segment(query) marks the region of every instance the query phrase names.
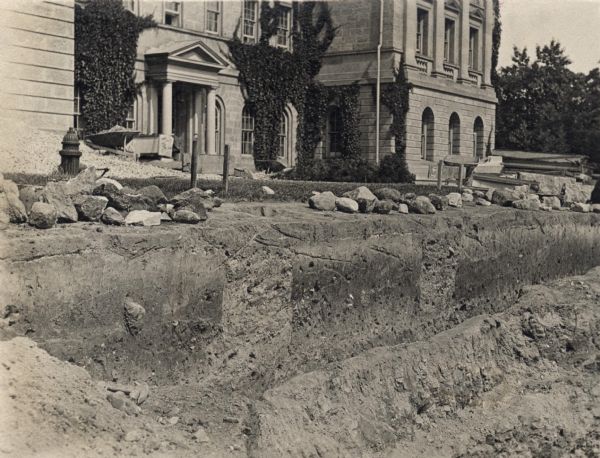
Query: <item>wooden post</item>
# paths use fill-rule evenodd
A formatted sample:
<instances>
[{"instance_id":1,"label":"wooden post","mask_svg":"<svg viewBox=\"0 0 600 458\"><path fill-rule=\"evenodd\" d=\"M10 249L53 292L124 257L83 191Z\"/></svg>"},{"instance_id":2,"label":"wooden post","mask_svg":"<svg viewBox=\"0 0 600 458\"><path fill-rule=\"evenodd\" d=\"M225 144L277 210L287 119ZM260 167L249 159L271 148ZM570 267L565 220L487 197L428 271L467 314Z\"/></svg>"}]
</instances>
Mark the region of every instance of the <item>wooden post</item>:
<instances>
[{"instance_id":1,"label":"wooden post","mask_svg":"<svg viewBox=\"0 0 600 458\"><path fill-rule=\"evenodd\" d=\"M198 135L195 133L192 146L191 169L191 182L190 187L195 188L197 184L198 157Z\"/></svg>"},{"instance_id":2,"label":"wooden post","mask_svg":"<svg viewBox=\"0 0 600 458\"><path fill-rule=\"evenodd\" d=\"M460 164L459 167L458 187L459 192L462 192L463 186L463 164Z\"/></svg>"},{"instance_id":3,"label":"wooden post","mask_svg":"<svg viewBox=\"0 0 600 458\"><path fill-rule=\"evenodd\" d=\"M230 147L227 143L224 147L223 170L223 194L224 198L227 195L228 191L228 185L229 167L230 151Z\"/></svg>"},{"instance_id":4,"label":"wooden post","mask_svg":"<svg viewBox=\"0 0 600 458\"><path fill-rule=\"evenodd\" d=\"M443 160L440 160L438 163L437 174L437 187L438 191L441 191L442 185L442 176L443 164Z\"/></svg>"}]
</instances>

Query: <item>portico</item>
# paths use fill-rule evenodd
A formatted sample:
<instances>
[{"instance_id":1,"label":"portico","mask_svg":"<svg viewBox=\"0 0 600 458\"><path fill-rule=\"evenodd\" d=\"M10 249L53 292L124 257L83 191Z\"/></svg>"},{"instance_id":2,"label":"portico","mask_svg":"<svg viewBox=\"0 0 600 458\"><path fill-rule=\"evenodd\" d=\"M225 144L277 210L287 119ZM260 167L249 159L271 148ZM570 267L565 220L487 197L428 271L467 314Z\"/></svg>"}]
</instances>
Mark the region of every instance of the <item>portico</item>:
<instances>
[{"instance_id":1,"label":"portico","mask_svg":"<svg viewBox=\"0 0 600 458\"><path fill-rule=\"evenodd\" d=\"M148 94L148 133L158 133L173 136L175 145L182 155L181 159L184 165L189 164L194 141L198 142L199 153L210 155L221 154L216 147L216 92L219 86L218 72L225 68L227 63L219 54L200 41L176 42L162 48L148 50L145 54L146 93Z\"/></svg>"}]
</instances>

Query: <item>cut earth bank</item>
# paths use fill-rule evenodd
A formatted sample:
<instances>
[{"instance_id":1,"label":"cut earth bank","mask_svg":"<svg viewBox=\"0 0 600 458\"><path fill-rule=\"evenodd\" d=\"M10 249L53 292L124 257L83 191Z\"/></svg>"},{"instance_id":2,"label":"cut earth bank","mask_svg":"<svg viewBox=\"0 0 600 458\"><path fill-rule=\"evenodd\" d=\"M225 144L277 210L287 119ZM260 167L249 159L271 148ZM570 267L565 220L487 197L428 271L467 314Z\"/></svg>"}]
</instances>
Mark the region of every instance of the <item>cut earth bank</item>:
<instances>
[{"instance_id":1,"label":"cut earth bank","mask_svg":"<svg viewBox=\"0 0 600 458\"><path fill-rule=\"evenodd\" d=\"M77 223L43 231L11 226L4 232L0 247L4 338L27 336L2 343L1 381L10 385L1 403L10 407L0 453L24 455L53 450L62 456L150 453L165 456L283 456L482 456L558 450L569 453L576 449L591 456L599 451L600 385L599 330L600 271L571 280L553 280L585 272L600 263L600 214L528 212L493 206L447 211L443 214L379 216L313 212L300 204L225 204L200 226L104 227L91 223ZM147 383L151 394L141 406L115 398L114 392L129 394ZM41 439L25 441L28 414L38 419L31 427ZM30 383L9 376L35 370ZM74 364L60 363L33 346L30 338L55 357ZM38 399L29 392L44 378Z\"/></svg>"}]
</instances>

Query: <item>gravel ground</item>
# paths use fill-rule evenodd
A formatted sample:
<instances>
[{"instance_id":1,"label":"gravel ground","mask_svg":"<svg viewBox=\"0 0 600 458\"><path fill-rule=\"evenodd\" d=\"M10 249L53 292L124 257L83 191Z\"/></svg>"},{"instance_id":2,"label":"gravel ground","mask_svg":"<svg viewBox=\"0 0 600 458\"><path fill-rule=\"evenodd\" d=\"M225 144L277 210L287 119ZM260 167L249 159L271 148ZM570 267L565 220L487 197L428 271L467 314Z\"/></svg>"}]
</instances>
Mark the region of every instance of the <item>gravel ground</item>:
<instances>
[{"instance_id":1,"label":"gravel ground","mask_svg":"<svg viewBox=\"0 0 600 458\"><path fill-rule=\"evenodd\" d=\"M60 157L58 153L62 146L61 142L63 135L46 131L28 130L14 126L6 127L0 127L0 173L19 173L48 175L55 171L60 162ZM189 177L189 174L174 170L158 167L148 164L137 162L115 155L104 155L88 147L82 142L80 148L82 152L80 162L84 165L110 169L105 176L119 178L181 177ZM200 174L199 178L210 179L220 179L220 175L208 174Z\"/></svg>"}]
</instances>

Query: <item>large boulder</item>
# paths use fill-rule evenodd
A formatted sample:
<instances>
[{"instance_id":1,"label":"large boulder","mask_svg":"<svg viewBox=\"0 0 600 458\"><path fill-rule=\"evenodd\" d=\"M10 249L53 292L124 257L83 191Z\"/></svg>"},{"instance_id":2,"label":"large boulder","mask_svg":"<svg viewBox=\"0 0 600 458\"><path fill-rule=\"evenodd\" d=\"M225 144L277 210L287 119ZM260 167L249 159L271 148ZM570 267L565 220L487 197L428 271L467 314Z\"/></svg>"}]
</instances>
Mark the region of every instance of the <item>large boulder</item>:
<instances>
[{"instance_id":1,"label":"large boulder","mask_svg":"<svg viewBox=\"0 0 600 458\"><path fill-rule=\"evenodd\" d=\"M96 186L96 172L94 167L90 166L79 172L79 174L73 178L63 183L62 192L69 196L74 196L80 194L91 194Z\"/></svg>"},{"instance_id":2,"label":"large boulder","mask_svg":"<svg viewBox=\"0 0 600 458\"><path fill-rule=\"evenodd\" d=\"M141 188L135 193L145 197L149 200L154 208L157 209L160 204L164 204L168 202L168 200L162 191L158 186L154 185L150 185Z\"/></svg>"},{"instance_id":3,"label":"large boulder","mask_svg":"<svg viewBox=\"0 0 600 458\"><path fill-rule=\"evenodd\" d=\"M117 190L121 190L123 187L121 183L114 179L112 179L107 177L104 177L97 179L95 184L95 188L103 184L107 184L111 185Z\"/></svg>"},{"instance_id":4,"label":"large boulder","mask_svg":"<svg viewBox=\"0 0 600 458\"><path fill-rule=\"evenodd\" d=\"M481 206L491 206L491 202L484 198L480 197L476 197L474 201L476 205Z\"/></svg>"},{"instance_id":5,"label":"large boulder","mask_svg":"<svg viewBox=\"0 0 600 458\"><path fill-rule=\"evenodd\" d=\"M43 202L50 204L56 209L57 215L57 221L63 223L72 223L78 221L78 216L77 211L70 196L67 192L64 182L48 182L42 192L42 198Z\"/></svg>"},{"instance_id":6,"label":"large boulder","mask_svg":"<svg viewBox=\"0 0 600 458\"><path fill-rule=\"evenodd\" d=\"M540 201L538 200L525 198L525 199L516 200L512 202L512 207L517 209L524 210L539 210L540 208Z\"/></svg>"},{"instance_id":7,"label":"large boulder","mask_svg":"<svg viewBox=\"0 0 600 458\"><path fill-rule=\"evenodd\" d=\"M23 186L19 191L19 197L25 208L28 215L34 202L42 201L42 195L43 187L39 186Z\"/></svg>"},{"instance_id":8,"label":"large boulder","mask_svg":"<svg viewBox=\"0 0 600 458\"><path fill-rule=\"evenodd\" d=\"M205 213L206 210L211 210L215 205L214 200L209 193L198 188L192 188L173 197L169 202L174 205L175 210L186 208L196 213L201 214Z\"/></svg>"},{"instance_id":9,"label":"large boulder","mask_svg":"<svg viewBox=\"0 0 600 458\"><path fill-rule=\"evenodd\" d=\"M362 213L369 213L373 212L378 201L377 197L373 200L372 200L368 198L359 198L358 197L357 202L359 206L359 211Z\"/></svg>"},{"instance_id":10,"label":"large boulder","mask_svg":"<svg viewBox=\"0 0 600 458\"><path fill-rule=\"evenodd\" d=\"M374 191L373 194L380 200L390 200L394 202L401 202L402 198L402 193L396 189L385 187L386 188L381 188Z\"/></svg>"},{"instance_id":11,"label":"large boulder","mask_svg":"<svg viewBox=\"0 0 600 458\"><path fill-rule=\"evenodd\" d=\"M453 193L449 193L446 197L448 200L448 206L456 208L461 208L462 206L462 198L461 194L456 192L451 192Z\"/></svg>"},{"instance_id":12,"label":"large boulder","mask_svg":"<svg viewBox=\"0 0 600 458\"><path fill-rule=\"evenodd\" d=\"M53 205L43 202L35 202L32 206L29 216L28 220L29 224L37 228L43 229L47 229L52 227L56 224L57 218L57 212Z\"/></svg>"},{"instance_id":13,"label":"large boulder","mask_svg":"<svg viewBox=\"0 0 600 458\"><path fill-rule=\"evenodd\" d=\"M335 203L337 211L348 213L355 213L359 211L359 207L358 203L354 200L346 197L341 197L336 199Z\"/></svg>"},{"instance_id":14,"label":"large boulder","mask_svg":"<svg viewBox=\"0 0 600 458\"><path fill-rule=\"evenodd\" d=\"M23 223L27 221L27 212L25 207L19 197L19 191L17 185L10 180L4 179L0 174L0 222L9 223L7 222L18 223Z\"/></svg>"},{"instance_id":15,"label":"large boulder","mask_svg":"<svg viewBox=\"0 0 600 458\"><path fill-rule=\"evenodd\" d=\"M561 191L564 186L576 183L576 178L555 176L537 173L523 172L519 172L519 178L524 181L537 182L538 184L538 193L541 195L557 196L561 194Z\"/></svg>"},{"instance_id":16,"label":"large boulder","mask_svg":"<svg viewBox=\"0 0 600 458\"><path fill-rule=\"evenodd\" d=\"M75 206L80 220L85 221L97 221L99 220L108 204L108 200L105 196L82 195L76 199Z\"/></svg>"},{"instance_id":17,"label":"large boulder","mask_svg":"<svg viewBox=\"0 0 600 458\"><path fill-rule=\"evenodd\" d=\"M310 208L317 210L324 211L333 211L336 206L336 197L330 190L325 192L319 193L309 198L309 204Z\"/></svg>"},{"instance_id":18,"label":"large boulder","mask_svg":"<svg viewBox=\"0 0 600 458\"><path fill-rule=\"evenodd\" d=\"M161 221L161 212L152 212L145 210L133 210L126 216L125 221L125 225L146 226L156 226L160 225Z\"/></svg>"},{"instance_id":19,"label":"large boulder","mask_svg":"<svg viewBox=\"0 0 600 458\"><path fill-rule=\"evenodd\" d=\"M261 194L265 196L270 196L275 195L275 191L269 187L267 186L262 186L261 189Z\"/></svg>"},{"instance_id":20,"label":"large boulder","mask_svg":"<svg viewBox=\"0 0 600 458\"><path fill-rule=\"evenodd\" d=\"M364 199L368 201L374 201L378 198L365 186L361 186L351 191L349 191L343 194L343 197L347 197L359 202L360 199Z\"/></svg>"},{"instance_id":21,"label":"large boulder","mask_svg":"<svg viewBox=\"0 0 600 458\"><path fill-rule=\"evenodd\" d=\"M423 214L435 214L436 210L428 197L424 196L418 196L408 204L409 209L412 213Z\"/></svg>"},{"instance_id":22,"label":"large boulder","mask_svg":"<svg viewBox=\"0 0 600 458\"><path fill-rule=\"evenodd\" d=\"M390 214L394 206L393 202L389 200L377 200L374 207L373 211L374 213L383 214Z\"/></svg>"},{"instance_id":23,"label":"large boulder","mask_svg":"<svg viewBox=\"0 0 600 458\"><path fill-rule=\"evenodd\" d=\"M205 213L203 219L196 213L192 211L184 209L180 209L182 210L177 210L172 213L171 218L174 222L180 223L191 224L198 224L199 222L207 219Z\"/></svg>"},{"instance_id":24,"label":"large boulder","mask_svg":"<svg viewBox=\"0 0 600 458\"><path fill-rule=\"evenodd\" d=\"M407 204L403 203L399 203L398 206L398 212L402 214L409 214L409 208Z\"/></svg>"},{"instance_id":25,"label":"large boulder","mask_svg":"<svg viewBox=\"0 0 600 458\"><path fill-rule=\"evenodd\" d=\"M111 225L116 225L120 226L125 224L125 220L121 213L115 209L111 207L107 207L104 211L101 216L101 220L104 224Z\"/></svg>"},{"instance_id":26,"label":"large boulder","mask_svg":"<svg viewBox=\"0 0 600 458\"><path fill-rule=\"evenodd\" d=\"M158 210L158 204L148 197L138 193L132 194L125 192L125 187L121 190L116 189L113 184L102 184L94 189L94 195L98 195L106 197L108 200L108 205L120 211L149 210L154 211Z\"/></svg>"},{"instance_id":27,"label":"large boulder","mask_svg":"<svg viewBox=\"0 0 600 458\"><path fill-rule=\"evenodd\" d=\"M472 192L463 192L461 196L463 204L464 203L470 203L474 201L474 197Z\"/></svg>"},{"instance_id":28,"label":"large boulder","mask_svg":"<svg viewBox=\"0 0 600 458\"><path fill-rule=\"evenodd\" d=\"M571 206L571 210L575 212L585 213L589 213L591 210L591 205L586 203L576 202Z\"/></svg>"},{"instance_id":29,"label":"large boulder","mask_svg":"<svg viewBox=\"0 0 600 458\"><path fill-rule=\"evenodd\" d=\"M564 199L565 203L586 203L590 198L594 188L594 186L576 182L577 183L571 183L565 186L564 193Z\"/></svg>"},{"instance_id":30,"label":"large boulder","mask_svg":"<svg viewBox=\"0 0 600 458\"><path fill-rule=\"evenodd\" d=\"M557 210L561 208L561 202L559 198L555 196L543 196L542 199L542 203L543 205L552 209Z\"/></svg>"},{"instance_id":31,"label":"large boulder","mask_svg":"<svg viewBox=\"0 0 600 458\"><path fill-rule=\"evenodd\" d=\"M430 193L429 198L432 204L433 204L437 211L441 211L445 210L448 206L449 204L449 200L447 196L440 196L435 194L431 194Z\"/></svg>"}]
</instances>

